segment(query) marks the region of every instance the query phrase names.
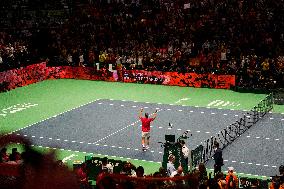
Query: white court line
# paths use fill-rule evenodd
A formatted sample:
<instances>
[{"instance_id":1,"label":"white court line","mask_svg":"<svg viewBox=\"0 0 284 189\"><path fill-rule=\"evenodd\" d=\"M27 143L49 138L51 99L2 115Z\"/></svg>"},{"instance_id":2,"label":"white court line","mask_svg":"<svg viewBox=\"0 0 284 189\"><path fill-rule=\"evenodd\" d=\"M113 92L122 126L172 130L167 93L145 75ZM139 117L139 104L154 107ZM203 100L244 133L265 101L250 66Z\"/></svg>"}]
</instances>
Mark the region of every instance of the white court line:
<instances>
[{"instance_id":1,"label":"white court line","mask_svg":"<svg viewBox=\"0 0 284 189\"><path fill-rule=\"evenodd\" d=\"M44 119L37 122L31 124L24 127L11 132L12 133L8 133L5 135L10 134L11 134L19 131L32 126L34 125L50 119L58 116L71 111L79 108L86 105L90 104L99 100L101 99L97 99L86 103L70 109L62 112L58 114L50 116L50 117Z\"/></svg>"},{"instance_id":2,"label":"white court line","mask_svg":"<svg viewBox=\"0 0 284 189\"><path fill-rule=\"evenodd\" d=\"M100 139L93 143L95 144L112 136L113 135L119 133L117 132L121 132L121 131L126 129L130 127L130 125L131 127L133 123L135 124L137 121L140 121L138 120L136 121L118 130L113 133L112 133L108 135L103 138ZM158 112L162 110L161 108L160 110L156 111ZM151 115L154 113L150 114Z\"/></svg>"}]
</instances>

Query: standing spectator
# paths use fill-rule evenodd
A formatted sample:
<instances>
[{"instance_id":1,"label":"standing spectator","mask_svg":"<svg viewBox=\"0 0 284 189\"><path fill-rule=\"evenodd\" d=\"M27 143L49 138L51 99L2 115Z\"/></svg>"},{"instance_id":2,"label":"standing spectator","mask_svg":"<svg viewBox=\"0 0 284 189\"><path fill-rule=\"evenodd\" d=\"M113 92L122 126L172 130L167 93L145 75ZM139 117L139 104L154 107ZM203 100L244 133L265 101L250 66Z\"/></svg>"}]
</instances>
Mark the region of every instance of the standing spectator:
<instances>
[{"instance_id":1,"label":"standing spectator","mask_svg":"<svg viewBox=\"0 0 284 189\"><path fill-rule=\"evenodd\" d=\"M228 170L228 175L226 177L227 189L237 189L239 185L238 182L238 178L234 173L234 169L233 167L229 167Z\"/></svg>"},{"instance_id":2,"label":"standing spectator","mask_svg":"<svg viewBox=\"0 0 284 189\"><path fill-rule=\"evenodd\" d=\"M188 148L185 144L185 141L183 140L180 141L182 148L182 152L186 167L187 166L188 168L190 154L190 150Z\"/></svg>"},{"instance_id":3,"label":"standing spectator","mask_svg":"<svg viewBox=\"0 0 284 189\"><path fill-rule=\"evenodd\" d=\"M174 171L176 171L176 169L174 165L175 160L175 156L171 154L170 154L168 158L167 169L167 175L170 176L171 176Z\"/></svg>"},{"instance_id":4,"label":"standing spectator","mask_svg":"<svg viewBox=\"0 0 284 189\"><path fill-rule=\"evenodd\" d=\"M217 142L215 142L215 152L213 157L215 161L214 168L214 175L215 175L219 172L221 172L221 168L224 164L223 163L222 151L220 147L219 148L219 143Z\"/></svg>"}]
</instances>

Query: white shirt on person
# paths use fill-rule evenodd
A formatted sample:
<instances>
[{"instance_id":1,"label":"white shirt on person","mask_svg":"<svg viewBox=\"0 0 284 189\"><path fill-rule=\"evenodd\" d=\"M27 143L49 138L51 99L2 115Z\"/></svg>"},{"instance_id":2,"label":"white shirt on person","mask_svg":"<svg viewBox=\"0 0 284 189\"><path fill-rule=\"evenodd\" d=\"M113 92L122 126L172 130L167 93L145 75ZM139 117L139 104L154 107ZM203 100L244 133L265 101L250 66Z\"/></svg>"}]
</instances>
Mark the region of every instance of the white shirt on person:
<instances>
[{"instance_id":1,"label":"white shirt on person","mask_svg":"<svg viewBox=\"0 0 284 189\"><path fill-rule=\"evenodd\" d=\"M188 158L189 156L190 150L186 147L188 146L183 145L182 147L182 151L184 158Z\"/></svg>"}]
</instances>

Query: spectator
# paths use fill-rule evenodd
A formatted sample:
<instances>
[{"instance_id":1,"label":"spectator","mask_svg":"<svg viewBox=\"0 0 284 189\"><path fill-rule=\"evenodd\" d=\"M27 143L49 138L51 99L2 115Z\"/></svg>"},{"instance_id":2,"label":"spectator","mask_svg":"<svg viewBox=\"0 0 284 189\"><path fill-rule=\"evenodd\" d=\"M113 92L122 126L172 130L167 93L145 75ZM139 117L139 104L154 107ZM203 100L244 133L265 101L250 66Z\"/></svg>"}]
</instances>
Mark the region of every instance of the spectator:
<instances>
[{"instance_id":1,"label":"spectator","mask_svg":"<svg viewBox=\"0 0 284 189\"><path fill-rule=\"evenodd\" d=\"M228 175L226 177L227 189L234 189L238 188L239 185L238 184L239 180L238 182L238 178L234 173L234 169L233 167L229 167L228 170Z\"/></svg>"},{"instance_id":2,"label":"spectator","mask_svg":"<svg viewBox=\"0 0 284 189\"><path fill-rule=\"evenodd\" d=\"M174 177L178 175L179 176L184 176L184 174L183 169L180 165L177 170L172 172L170 176L170 177Z\"/></svg>"},{"instance_id":3,"label":"spectator","mask_svg":"<svg viewBox=\"0 0 284 189\"><path fill-rule=\"evenodd\" d=\"M171 176L174 171L176 171L176 169L174 165L175 160L175 156L171 154L170 154L168 158L167 169L167 175L170 176Z\"/></svg>"},{"instance_id":4,"label":"spectator","mask_svg":"<svg viewBox=\"0 0 284 189\"><path fill-rule=\"evenodd\" d=\"M102 160L102 171L106 172L107 173L113 173L113 166L112 165L108 163L108 158L106 157L105 156Z\"/></svg>"},{"instance_id":5,"label":"spectator","mask_svg":"<svg viewBox=\"0 0 284 189\"><path fill-rule=\"evenodd\" d=\"M11 161L16 161L16 162L20 160L21 160L21 156L19 152L18 153L17 148L12 148L12 154L10 154L9 159Z\"/></svg>"},{"instance_id":6,"label":"spectator","mask_svg":"<svg viewBox=\"0 0 284 189\"><path fill-rule=\"evenodd\" d=\"M5 147L1 149L0 154L0 159L1 157L0 162L8 162L9 160L9 156L7 152L7 147L6 149Z\"/></svg>"},{"instance_id":7,"label":"spectator","mask_svg":"<svg viewBox=\"0 0 284 189\"><path fill-rule=\"evenodd\" d=\"M76 170L76 175L81 189L84 189L88 188L88 180L87 173L86 164L84 163L82 163L80 167Z\"/></svg>"}]
</instances>

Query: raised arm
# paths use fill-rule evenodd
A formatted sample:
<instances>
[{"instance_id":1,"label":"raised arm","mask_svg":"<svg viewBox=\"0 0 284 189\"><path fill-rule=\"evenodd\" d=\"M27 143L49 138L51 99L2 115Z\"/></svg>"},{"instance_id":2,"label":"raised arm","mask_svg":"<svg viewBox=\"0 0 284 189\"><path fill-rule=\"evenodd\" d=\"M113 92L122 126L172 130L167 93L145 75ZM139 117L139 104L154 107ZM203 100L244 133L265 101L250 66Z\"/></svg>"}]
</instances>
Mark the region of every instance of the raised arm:
<instances>
[{"instance_id":1,"label":"raised arm","mask_svg":"<svg viewBox=\"0 0 284 189\"><path fill-rule=\"evenodd\" d=\"M142 118L143 108L141 108L141 110L139 112L139 119Z\"/></svg>"},{"instance_id":2,"label":"raised arm","mask_svg":"<svg viewBox=\"0 0 284 189\"><path fill-rule=\"evenodd\" d=\"M153 119L154 120L156 118L157 114L157 108L153 114L152 120Z\"/></svg>"}]
</instances>

